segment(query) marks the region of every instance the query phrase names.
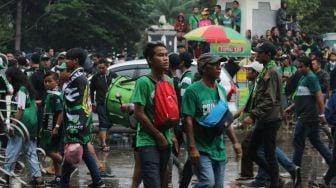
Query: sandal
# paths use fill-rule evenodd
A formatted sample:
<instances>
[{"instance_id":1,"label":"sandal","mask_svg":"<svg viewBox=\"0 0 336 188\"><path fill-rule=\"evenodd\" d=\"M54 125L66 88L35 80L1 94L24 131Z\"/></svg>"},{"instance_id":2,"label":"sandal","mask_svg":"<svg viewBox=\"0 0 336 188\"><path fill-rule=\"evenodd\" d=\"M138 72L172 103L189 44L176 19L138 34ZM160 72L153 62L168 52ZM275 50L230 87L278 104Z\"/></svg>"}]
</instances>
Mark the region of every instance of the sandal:
<instances>
[{"instance_id":1,"label":"sandal","mask_svg":"<svg viewBox=\"0 0 336 188\"><path fill-rule=\"evenodd\" d=\"M110 151L110 147L106 145L105 146L101 146L101 150L104 152L109 152Z\"/></svg>"}]
</instances>

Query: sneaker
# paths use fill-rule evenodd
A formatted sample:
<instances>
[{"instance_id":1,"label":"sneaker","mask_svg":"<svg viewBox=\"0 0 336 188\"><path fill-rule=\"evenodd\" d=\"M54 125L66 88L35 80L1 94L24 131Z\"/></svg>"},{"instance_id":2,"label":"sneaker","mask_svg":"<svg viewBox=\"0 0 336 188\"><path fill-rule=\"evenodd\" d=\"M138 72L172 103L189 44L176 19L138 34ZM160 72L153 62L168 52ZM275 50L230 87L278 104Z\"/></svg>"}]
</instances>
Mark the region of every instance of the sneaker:
<instances>
[{"instance_id":1,"label":"sneaker","mask_svg":"<svg viewBox=\"0 0 336 188\"><path fill-rule=\"evenodd\" d=\"M97 181L99 182L89 184L88 187L93 188L102 188L106 187L105 183L101 180Z\"/></svg>"},{"instance_id":2,"label":"sneaker","mask_svg":"<svg viewBox=\"0 0 336 188\"><path fill-rule=\"evenodd\" d=\"M45 187L45 183L43 179L41 178L43 177L34 177L28 184L27 186L30 187L36 187L34 188L42 187L40 188Z\"/></svg>"},{"instance_id":3,"label":"sneaker","mask_svg":"<svg viewBox=\"0 0 336 188\"><path fill-rule=\"evenodd\" d=\"M46 182L47 185L56 185L60 183L61 178L59 177L55 177L55 179L51 181Z\"/></svg>"},{"instance_id":4,"label":"sneaker","mask_svg":"<svg viewBox=\"0 0 336 188\"><path fill-rule=\"evenodd\" d=\"M266 187L266 183L265 182L261 182L257 180L255 180L245 185L245 187L256 188L262 188Z\"/></svg>"},{"instance_id":5,"label":"sneaker","mask_svg":"<svg viewBox=\"0 0 336 188\"><path fill-rule=\"evenodd\" d=\"M100 177L103 178L112 178L116 176L110 173L108 173L104 171L100 171Z\"/></svg>"}]
</instances>

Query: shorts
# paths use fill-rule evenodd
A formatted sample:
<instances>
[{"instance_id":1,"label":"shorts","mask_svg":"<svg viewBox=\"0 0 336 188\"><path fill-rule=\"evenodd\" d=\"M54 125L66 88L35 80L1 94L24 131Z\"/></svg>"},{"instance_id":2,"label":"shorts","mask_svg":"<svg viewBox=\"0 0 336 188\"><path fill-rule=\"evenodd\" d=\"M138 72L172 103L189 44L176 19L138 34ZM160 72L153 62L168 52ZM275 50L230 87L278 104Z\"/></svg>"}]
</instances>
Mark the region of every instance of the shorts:
<instances>
[{"instance_id":1,"label":"shorts","mask_svg":"<svg viewBox=\"0 0 336 188\"><path fill-rule=\"evenodd\" d=\"M112 124L108 119L106 111L104 104L97 104L96 108L97 116L98 114L99 126L99 130L102 131L106 131L112 127Z\"/></svg>"}]
</instances>

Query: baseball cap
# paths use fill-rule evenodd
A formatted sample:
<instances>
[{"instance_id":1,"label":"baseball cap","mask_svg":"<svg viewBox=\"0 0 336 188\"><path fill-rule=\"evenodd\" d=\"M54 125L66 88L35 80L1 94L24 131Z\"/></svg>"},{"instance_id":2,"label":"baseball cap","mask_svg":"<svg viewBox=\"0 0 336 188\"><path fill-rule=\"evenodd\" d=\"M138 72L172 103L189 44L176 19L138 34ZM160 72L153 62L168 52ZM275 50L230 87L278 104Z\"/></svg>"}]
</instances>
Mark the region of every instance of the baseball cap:
<instances>
[{"instance_id":1,"label":"baseball cap","mask_svg":"<svg viewBox=\"0 0 336 188\"><path fill-rule=\"evenodd\" d=\"M202 68L208 63L214 63L227 61L227 58L225 57L221 57L217 55L210 53L205 53L201 55L200 55L198 59L197 60L198 68Z\"/></svg>"},{"instance_id":2,"label":"baseball cap","mask_svg":"<svg viewBox=\"0 0 336 188\"><path fill-rule=\"evenodd\" d=\"M261 72L263 68L263 64L260 63L256 61L252 62L251 64L243 66L245 67L243 68L251 68L258 72L259 74Z\"/></svg>"},{"instance_id":3,"label":"baseball cap","mask_svg":"<svg viewBox=\"0 0 336 188\"><path fill-rule=\"evenodd\" d=\"M62 63L61 65L56 65L56 69L61 70L65 70L67 67L66 63Z\"/></svg>"},{"instance_id":4,"label":"baseball cap","mask_svg":"<svg viewBox=\"0 0 336 188\"><path fill-rule=\"evenodd\" d=\"M41 60L44 59L44 60L49 59L51 58L45 53L41 55Z\"/></svg>"},{"instance_id":5,"label":"baseball cap","mask_svg":"<svg viewBox=\"0 0 336 188\"><path fill-rule=\"evenodd\" d=\"M253 51L258 52L270 52L272 55L273 57L276 53L276 49L274 45L270 42L266 41L262 41L264 42L259 42L261 43L257 44L257 46L253 48Z\"/></svg>"}]
</instances>

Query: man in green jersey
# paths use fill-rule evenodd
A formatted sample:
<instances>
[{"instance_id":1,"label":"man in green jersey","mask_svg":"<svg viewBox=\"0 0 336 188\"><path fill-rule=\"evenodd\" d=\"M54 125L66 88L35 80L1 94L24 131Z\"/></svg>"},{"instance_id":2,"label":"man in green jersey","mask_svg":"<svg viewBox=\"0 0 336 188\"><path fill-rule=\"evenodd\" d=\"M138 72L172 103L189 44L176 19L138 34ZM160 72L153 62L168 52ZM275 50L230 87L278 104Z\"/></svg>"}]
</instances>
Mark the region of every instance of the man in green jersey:
<instances>
[{"instance_id":1,"label":"man in green jersey","mask_svg":"<svg viewBox=\"0 0 336 188\"><path fill-rule=\"evenodd\" d=\"M144 185L144 187L152 187L158 188L163 187L165 173L171 152L172 144L173 146L172 137L172 133L171 129L162 132L154 126L154 114L155 110L154 107L155 85L152 80L156 81L160 81L164 80L166 76L164 74L169 67L169 63L168 52L165 45L159 42L154 43L148 43L144 48L144 56L146 59L151 70L150 75L151 79L147 76L140 77L136 82L132 100L134 107L135 117L139 123L137 127L136 140L136 147L138 148L141 164L141 173Z\"/></svg>"},{"instance_id":2,"label":"man in green jersey","mask_svg":"<svg viewBox=\"0 0 336 188\"><path fill-rule=\"evenodd\" d=\"M217 135L211 138L205 137L203 133L195 127L201 126L195 122L200 122L215 106L219 100L219 90L225 97L221 100L226 100L226 94L225 90L221 85L217 84L217 81L221 72L221 68L220 63L225 59L210 53L204 53L198 59L198 71L201 75L202 79L194 83L187 88L182 99L182 111L186 128L186 132L188 141L188 149L190 161L193 166L198 179L198 181L195 186L196 188L203 187L224 187L224 178L225 166L227 159L225 148L224 134ZM226 133L234 144L234 147L237 154L241 154L241 146L236 138L232 127L230 127Z\"/></svg>"}]
</instances>

